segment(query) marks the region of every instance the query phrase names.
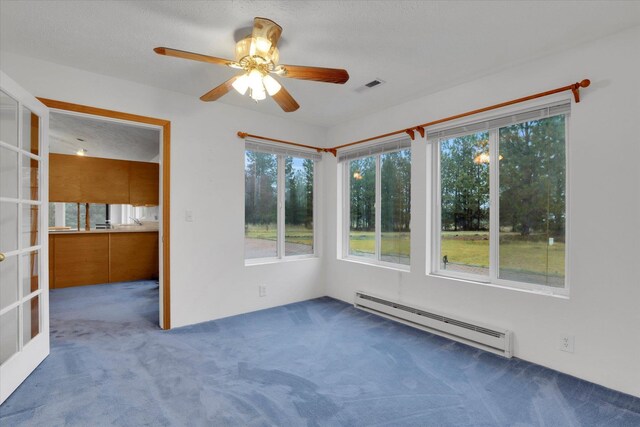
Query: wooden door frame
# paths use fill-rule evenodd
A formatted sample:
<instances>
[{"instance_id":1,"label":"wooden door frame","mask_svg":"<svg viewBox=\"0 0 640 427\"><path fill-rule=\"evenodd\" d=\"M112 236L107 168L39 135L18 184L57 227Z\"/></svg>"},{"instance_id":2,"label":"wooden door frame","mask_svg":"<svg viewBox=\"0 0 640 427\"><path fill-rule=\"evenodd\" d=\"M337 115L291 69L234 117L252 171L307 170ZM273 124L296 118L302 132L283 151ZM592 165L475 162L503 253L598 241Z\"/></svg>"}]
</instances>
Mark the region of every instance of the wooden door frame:
<instances>
[{"instance_id":1,"label":"wooden door frame","mask_svg":"<svg viewBox=\"0 0 640 427\"><path fill-rule=\"evenodd\" d=\"M162 178L162 232L163 236L162 243L162 253L163 275L162 279L163 301L163 320L162 325L163 329L170 329L170 261L170 134L171 122L166 120L88 106L38 97L37 99L50 109L66 111L132 122L154 125L162 128L162 168L161 172Z\"/></svg>"}]
</instances>

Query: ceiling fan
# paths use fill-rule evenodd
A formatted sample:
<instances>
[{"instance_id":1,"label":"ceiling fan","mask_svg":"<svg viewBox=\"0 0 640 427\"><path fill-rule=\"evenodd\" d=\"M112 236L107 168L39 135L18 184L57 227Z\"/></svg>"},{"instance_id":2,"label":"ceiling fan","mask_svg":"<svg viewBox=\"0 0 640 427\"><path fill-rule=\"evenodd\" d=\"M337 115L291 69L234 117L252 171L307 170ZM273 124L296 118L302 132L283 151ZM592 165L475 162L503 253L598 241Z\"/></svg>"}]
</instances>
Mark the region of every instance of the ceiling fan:
<instances>
[{"instance_id":1,"label":"ceiling fan","mask_svg":"<svg viewBox=\"0 0 640 427\"><path fill-rule=\"evenodd\" d=\"M267 92L285 112L291 112L298 109L299 105L290 94L271 74L281 77L340 84L344 84L349 78L348 72L343 69L338 69L278 64L279 60L279 53L277 45L283 29L275 22L265 18L255 17L252 34L237 42L235 50L235 61L179 50L163 47L158 47L153 50L159 54L226 66L243 71L200 97L201 101L215 101L227 93L233 88L243 95L248 91L250 97L256 101L265 99Z\"/></svg>"}]
</instances>

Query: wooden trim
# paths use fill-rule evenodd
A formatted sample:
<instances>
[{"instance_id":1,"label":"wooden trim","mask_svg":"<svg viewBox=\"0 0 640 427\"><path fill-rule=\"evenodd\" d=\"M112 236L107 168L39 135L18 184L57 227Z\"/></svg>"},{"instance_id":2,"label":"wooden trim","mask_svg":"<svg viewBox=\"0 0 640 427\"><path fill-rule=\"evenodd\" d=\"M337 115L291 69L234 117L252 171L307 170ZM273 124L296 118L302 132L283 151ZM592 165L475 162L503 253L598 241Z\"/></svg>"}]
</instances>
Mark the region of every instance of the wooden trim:
<instances>
[{"instance_id":1,"label":"wooden trim","mask_svg":"<svg viewBox=\"0 0 640 427\"><path fill-rule=\"evenodd\" d=\"M162 179L163 183L162 187L163 237L162 245L163 273L163 329L170 329L171 325L170 306L170 156L171 122L167 120L138 115L77 104L44 98L37 98L48 108L116 119L134 122L154 125L162 127L163 145L162 170Z\"/></svg>"},{"instance_id":2,"label":"wooden trim","mask_svg":"<svg viewBox=\"0 0 640 427\"><path fill-rule=\"evenodd\" d=\"M116 111L77 104L37 97L37 99L48 107L48 108L81 113L135 122L155 125L164 127L166 125L170 123L170 121L166 120Z\"/></svg>"},{"instance_id":3,"label":"wooden trim","mask_svg":"<svg viewBox=\"0 0 640 427\"><path fill-rule=\"evenodd\" d=\"M239 131L237 133L237 137L244 139L247 137L250 137L267 141L275 142L283 144L289 145L306 148L315 150L320 153L325 151L324 148L308 145L277 139L256 135L251 134Z\"/></svg>"},{"instance_id":4,"label":"wooden trim","mask_svg":"<svg viewBox=\"0 0 640 427\"><path fill-rule=\"evenodd\" d=\"M573 94L575 102L579 104L580 100L579 89L588 87L591 83L588 78L576 83L551 90L512 100L448 117L421 124L416 126L387 133L348 143L329 148L323 148L301 144L240 132L236 133L240 138L251 137L284 144L314 149L320 152L325 152L330 153L337 157L337 150L344 148L387 137L405 133L413 140L415 139L415 130L424 138L425 132L425 128L435 125L473 115L523 102L571 90Z\"/></svg>"}]
</instances>

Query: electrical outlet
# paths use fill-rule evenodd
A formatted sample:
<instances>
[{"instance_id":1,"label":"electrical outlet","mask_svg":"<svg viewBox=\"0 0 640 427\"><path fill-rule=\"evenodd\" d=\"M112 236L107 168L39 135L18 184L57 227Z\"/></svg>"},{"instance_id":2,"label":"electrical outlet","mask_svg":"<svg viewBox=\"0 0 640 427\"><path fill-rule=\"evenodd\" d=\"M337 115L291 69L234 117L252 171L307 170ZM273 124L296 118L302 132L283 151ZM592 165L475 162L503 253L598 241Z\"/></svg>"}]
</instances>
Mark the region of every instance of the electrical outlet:
<instances>
[{"instance_id":1,"label":"electrical outlet","mask_svg":"<svg viewBox=\"0 0 640 427\"><path fill-rule=\"evenodd\" d=\"M575 352L574 351L574 336L568 335L561 335L560 338L560 350L563 351L571 353Z\"/></svg>"},{"instance_id":2,"label":"electrical outlet","mask_svg":"<svg viewBox=\"0 0 640 427\"><path fill-rule=\"evenodd\" d=\"M264 285L259 285L259 296L261 297L265 297L267 292L267 286L263 284Z\"/></svg>"},{"instance_id":3,"label":"electrical outlet","mask_svg":"<svg viewBox=\"0 0 640 427\"><path fill-rule=\"evenodd\" d=\"M185 213L185 221L188 222L193 222L193 212L190 210L186 210Z\"/></svg>"}]
</instances>

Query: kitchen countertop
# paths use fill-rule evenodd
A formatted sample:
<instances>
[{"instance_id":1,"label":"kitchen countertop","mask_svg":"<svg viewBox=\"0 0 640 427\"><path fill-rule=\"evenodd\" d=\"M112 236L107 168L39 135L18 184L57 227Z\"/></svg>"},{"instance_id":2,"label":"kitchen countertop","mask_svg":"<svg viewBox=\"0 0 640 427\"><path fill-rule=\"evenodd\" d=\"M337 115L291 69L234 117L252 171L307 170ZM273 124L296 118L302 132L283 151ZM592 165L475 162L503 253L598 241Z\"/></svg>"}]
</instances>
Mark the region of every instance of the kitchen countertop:
<instances>
[{"instance_id":1,"label":"kitchen countertop","mask_svg":"<svg viewBox=\"0 0 640 427\"><path fill-rule=\"evenodd\" d=\"M102 229L80 230L67 230L69 231L61 230L49 230L49 235L58 235L81 234L89 234L112 233L122 233L145 232L157 232L160 230L156 227L140 226L129 226L125 227L112 229Z\"/></svg>"}]
</instances>

